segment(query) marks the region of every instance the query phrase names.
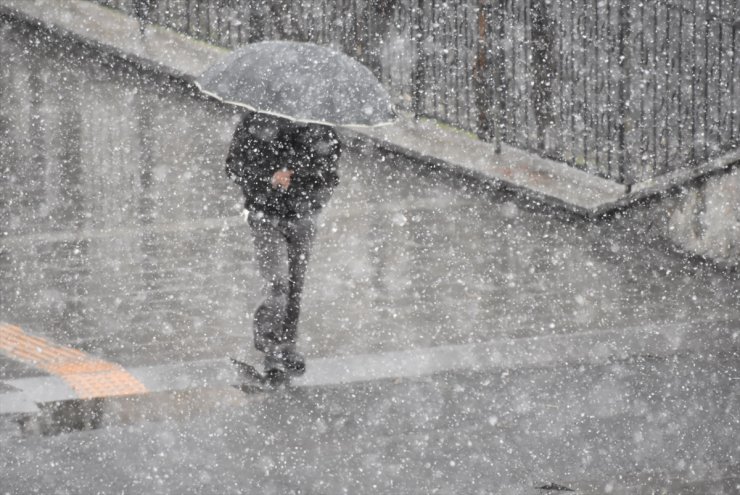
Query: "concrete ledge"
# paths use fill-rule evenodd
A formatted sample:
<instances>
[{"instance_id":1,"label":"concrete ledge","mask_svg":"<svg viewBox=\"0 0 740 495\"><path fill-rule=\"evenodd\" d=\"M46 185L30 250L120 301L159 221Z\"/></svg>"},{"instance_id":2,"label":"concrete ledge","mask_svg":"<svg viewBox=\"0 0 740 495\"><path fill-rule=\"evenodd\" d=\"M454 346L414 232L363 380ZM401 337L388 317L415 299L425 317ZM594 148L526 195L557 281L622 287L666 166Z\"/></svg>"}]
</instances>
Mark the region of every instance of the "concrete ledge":
<instances>
[{"instance_id":1,"label":"concrete ledge","mask_svg":"<svg viewBox=\"0 0 740 495\"><path fill-rule=\"evenodd\" d=\"M0 16L46 29L56 35L72 38L151 70L156 70L177 78L191 81L207 67L226 54L228 50L201 42L156 25L148 25L142 33L138 20L122 12L86 0L1 0L0 5Z\"/></svg>"},{"instance_id":2,"label":"concrete ledge","mask_svg":"<svg viewBox=\"0 0 740 495\"><path fill-rule=\"evenodd\" d=\"M716 158L712 159L700 166L676 170L662 175L633 185L629 193L615 203L612 208L624 207L633 202L648 198L669 190L674 187L694 181L700 178L719 173L728 172L740 164L740 149L729 152Z\"/></svg>"},{"instance_id":3,"label":"concrete ledge","mask_svg":"<svg viewBox=\"0 0 740 495\"><path fill-rule=\"evenodd\" d=\"M387 126L364 129L351 129L351 133L373 142L380 147L408 156L416 160L449 168L459 174L522 194L534 200L581 214L590 216L600 211L605 204L613 204L625 197L626 187L552 160L503 144L500 153L496 153L494 145L480 140L468 133L445 126L433 120L423 119L416 121L410 116L402 115L395 124Z\"/></svg>"}]
</instances>

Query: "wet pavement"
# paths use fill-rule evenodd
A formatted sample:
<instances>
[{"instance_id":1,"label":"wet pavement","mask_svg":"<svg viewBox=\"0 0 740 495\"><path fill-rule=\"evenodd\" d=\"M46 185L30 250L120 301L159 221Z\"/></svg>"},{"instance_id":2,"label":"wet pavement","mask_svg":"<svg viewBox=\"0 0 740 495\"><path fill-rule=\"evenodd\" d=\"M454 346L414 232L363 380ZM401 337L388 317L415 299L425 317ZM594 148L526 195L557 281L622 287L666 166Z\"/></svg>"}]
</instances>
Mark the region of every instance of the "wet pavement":
<instances>
[{"instance_id":1,"label":"wet pavement","mask_svg":"<svg viewBox=\"0 0 740 495\"><path fill-rule=\"evenodd\" d=\"M215 394L202 391L170 401L155 401L156 411L141 419L118 420L99 429L50 436L6 434L1 458L5 473L0 488L9 493L292 493L315 494L365 493L526 494L549 493L535 488L555 484L583 493L735 494L739 491L737 433L739 398L736 354L703 358L680 356L666 360L641 359L596 366L509 370L501 373L456 372L419 378L279 391L269 395L245 396L236 391Z\"/></svg>"},{"instance_id":2,"label":"wet pavement","mask_svg":"<svg viewBox=\"0 0 740 495\"><path fill-rule=\"evenodd\" d=\"M590 493L657 492L672 485L670 493L738 493L740 418L738 352L740 337L739 276L672 253L632 221L639 211L596 223L555 213L531 202L380 151L355 144L347 148L341 163L342 183L324 214L309 270L299 343L311 360L373 355L427 356L430 349L487 349L490 342L566 342L573 352L559 364L557 356L480 369L462 352L459 363L446 371L374 381L312 385L250 398L228 388L161 398L163 415L116 421L93 430L49 436L24 434L3 418L0 492L285 493L526 493L552 482ZM46 42L6 23L0 32L0 119L0 321L131 369L255 354L251 351L251 315L261 295L248 229L240 214L240 191L223 176L223 161L237 116L231 110L194 95L187 86L106 58L73 43ZM43 373L0 354L0 383ZM658 332L663 347L646 355L639 336L649 340ZM602 340L579 340L583 334L603 336ZM83 468L80 458L97 466Z\"/></svg>"}]
</instances>

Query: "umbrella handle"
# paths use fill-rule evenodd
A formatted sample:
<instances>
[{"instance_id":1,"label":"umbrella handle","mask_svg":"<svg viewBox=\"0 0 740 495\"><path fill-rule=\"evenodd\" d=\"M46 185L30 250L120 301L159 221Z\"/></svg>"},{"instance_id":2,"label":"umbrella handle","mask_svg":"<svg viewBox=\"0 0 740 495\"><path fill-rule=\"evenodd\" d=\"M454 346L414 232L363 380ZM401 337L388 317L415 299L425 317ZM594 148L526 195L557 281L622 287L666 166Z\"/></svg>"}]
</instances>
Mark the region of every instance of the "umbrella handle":
<instances>
[{"instance_id":1,"label":"umbrella handle","mask_svg":"<svg viewBox=\"0 0 740 495\"><path fill-rule=\"evenodd\" d=\"M274 173L271 180L272 187L286 191L290 187L294 171L286 168L282 168Z\"/></svg>"}]
</instances>

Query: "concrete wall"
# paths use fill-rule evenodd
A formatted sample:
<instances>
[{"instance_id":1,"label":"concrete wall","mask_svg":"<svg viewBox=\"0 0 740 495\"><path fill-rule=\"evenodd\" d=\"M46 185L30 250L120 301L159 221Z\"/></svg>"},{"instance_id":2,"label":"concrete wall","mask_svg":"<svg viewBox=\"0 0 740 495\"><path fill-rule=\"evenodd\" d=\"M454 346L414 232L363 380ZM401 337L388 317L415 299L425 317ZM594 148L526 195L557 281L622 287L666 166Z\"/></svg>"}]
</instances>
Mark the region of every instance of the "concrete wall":
<instances>
[{"instance_id":1,"label":"concrete wall","mask_svg":"<svg viewBox=\"0 0 740 495\"><path fill-rule=\"evenodd\" d=\"M731 172L706 179L695 185L687 187L673 200L675 204L669 209L667 236L682 249L711 259L723 264L740 266L740 169L735 167Z\"/></svg>"},{"instance_id":2,"label":"concrete wall","mask_svg":"<svg viewBox=\"0 0 740 495\"><path fill-rule=\"evenodd\" d=\"M667 241L685 253L706 258L721 266L740 268L740 167L735 166L730 172L711 175L683 186L679 189L664 193L662 197L645 205L634 208L627 214L637 228L643 230L647 240L658 240Z\"/></svg>"}]
</instances>

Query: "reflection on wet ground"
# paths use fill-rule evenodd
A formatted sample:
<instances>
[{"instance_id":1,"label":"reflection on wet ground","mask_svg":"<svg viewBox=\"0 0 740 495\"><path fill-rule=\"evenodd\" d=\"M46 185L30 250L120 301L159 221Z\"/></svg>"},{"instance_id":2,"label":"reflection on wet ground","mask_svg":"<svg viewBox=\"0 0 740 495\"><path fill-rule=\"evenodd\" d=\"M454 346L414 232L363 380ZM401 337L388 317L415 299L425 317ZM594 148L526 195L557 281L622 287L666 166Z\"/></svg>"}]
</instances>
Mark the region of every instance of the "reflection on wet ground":
<instances>
[{"instance_id":1,"label":"reflection on wet ground","mask_svg":"<svg viewBox=\"0 0 740 495\"><path fill-rule=\"evenodd\" d=\"M4 320L128 365L224 355L229 350L251 347L250 314L257 302L260 282L252 264L251 238L239 215L240 191L224 177L222 161L237 117L228 110L192 95L187 88L122 66L87 62L91 54L78 47L60 48L42 43L28 51L27 34L8 26L2 28L2 58L9 61L0 68L0 163L2 167L0 222L0 314ZM342 182L324 215L309 274L302 323L302 346L313 356L357 353L485 341L504 336L527 336L678 322L738 321L737 278L657 250L620 218L597 224L555 216L502 193L461 186L442 173L428 172L399 157L356 146L347 149L342 161Z\"/></svg>"}]
</instances>

